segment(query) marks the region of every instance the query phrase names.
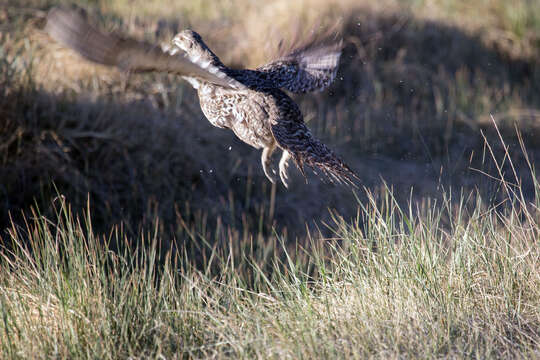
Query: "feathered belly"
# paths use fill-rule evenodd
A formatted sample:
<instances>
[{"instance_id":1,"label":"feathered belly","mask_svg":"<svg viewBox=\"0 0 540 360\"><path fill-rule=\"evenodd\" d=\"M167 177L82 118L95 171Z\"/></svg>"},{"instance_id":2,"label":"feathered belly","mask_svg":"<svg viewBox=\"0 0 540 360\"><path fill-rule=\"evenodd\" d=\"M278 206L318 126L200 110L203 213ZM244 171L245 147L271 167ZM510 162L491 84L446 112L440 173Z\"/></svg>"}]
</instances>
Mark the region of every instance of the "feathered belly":
<instances>
[{"instance_id":1,"label":"feathered belly","mask_svg":"<svg viewBox=\"0 0 540 360\"><path fill-rule=\"evenodd\" d=\"M224 128L231 128L231 120L233 116L235 106L236 106L232 98L226 98L222 96L212 96L212 94L206 95L199 93L200 104L203 112L211 124L217 127Z\"/></svg>"},{"instance_id":2,"label":"feathered belly","mask_svg":"<svg viewBox=\"0 0 540 360\"><path fill-rule=\"evenodd\" d=\"M238 138L250 145L256 148L262 148L271 145L274 141L273 137L270 131L259 125L252 122L246 121L237 121L232 128L231 128Z\"/></svg>"},{"instance_id":3,"label":"feathered belly","mask_svg":"<svg viewBox=\"0 0 540 360\"><path fill-rule=\"evenodd\" d=\"M266 100L256 92L244 94L240 93L230 93L222 94L218 91L206 94L199 91L201 107L203 112L211 124L218 127L231 129L236 135L241 140L256 148L266 147L273 143L274 139L270 127L270 120L266 109Z\"/></svg>"}]
</instances>

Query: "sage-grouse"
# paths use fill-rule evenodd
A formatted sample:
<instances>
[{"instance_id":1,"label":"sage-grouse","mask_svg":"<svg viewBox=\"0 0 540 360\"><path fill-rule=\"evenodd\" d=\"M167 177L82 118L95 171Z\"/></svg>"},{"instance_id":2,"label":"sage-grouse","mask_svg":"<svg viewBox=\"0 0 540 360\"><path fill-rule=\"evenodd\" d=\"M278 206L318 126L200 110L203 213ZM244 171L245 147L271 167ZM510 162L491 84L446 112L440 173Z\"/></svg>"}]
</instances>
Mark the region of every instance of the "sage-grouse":
<instances>
[{"instance_id":1,"label":"sage-grouse","mask_svg":"<svg viewBox=\"0 0 540 360\"><path fill-rule=\"evenodd\" d=\"M313 136L305 124L298 106L281 88L296 94L325 89L335 79L343 41L332 40L330 36L322 39L316 37L273 61L254 70L238 70L227 68L203 41L200 35L191 30L184 30L174 37L170 46L164 48L114 34L106 34L91 26L79 11L62 8L53 8L48 15L45 29L52 38L76 51L84 57L97 63L119 67L124 70L136 72L159 71L177 74L188 81L198 92L201 109L212 125L230 129L243 141L256 148L262 148L261 162L265 174L271 182L275 183L274 171L270 171L271 156L276 147L283 150L279 166L279 175L284 186L288 187L287 163L291 157L304 176L304 164L310 166L315 172L317 168L333 182L352 184L357 177L353 171L325 145Z\"/></svg>"}]
</instances>

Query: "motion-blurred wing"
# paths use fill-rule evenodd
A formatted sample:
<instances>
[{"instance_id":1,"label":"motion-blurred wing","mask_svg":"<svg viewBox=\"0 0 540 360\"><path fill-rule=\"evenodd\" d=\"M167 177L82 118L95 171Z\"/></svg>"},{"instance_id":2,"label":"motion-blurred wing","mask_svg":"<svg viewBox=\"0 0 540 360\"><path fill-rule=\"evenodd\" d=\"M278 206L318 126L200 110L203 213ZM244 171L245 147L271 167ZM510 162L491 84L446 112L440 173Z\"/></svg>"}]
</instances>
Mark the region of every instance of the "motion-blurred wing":
<instances>
[{"instance_id":1,"label":"motion-blurred wing","mask_svg":"<svg viewBox=\"0 0 540 360\"><path fill-rule=\"evenodd\" d=\"M96 29L88 23L80 13L74 10L69 10L61 8L53 8L48 15L45 30L53 39L71 48L87 59L104 65L115 66L127 71L140 72L160 71L172 73L184 76L197 77L220 86L236 89L243 89L245 86L227 75L215 66L207 64L196 64L181 54L172 55L165 52L158 46L132 39L124 38L114 34L106 34Z\"/></svg>"},{"instance_id":2,"label":"motion-blurred wing","mask_svg":"<svg viewBox=\"0 0 540 360\"><path fill-rule=\"evenodd\" d=\"M342 40L333 40L329 37L322 39L314 37L306 43L291 50L276 60L269 63L257 69L278 85L277 87L284 88L295 93L302 93L324 89L331 84L336 75L343 44Z\"/></svg>"}]
</instances>

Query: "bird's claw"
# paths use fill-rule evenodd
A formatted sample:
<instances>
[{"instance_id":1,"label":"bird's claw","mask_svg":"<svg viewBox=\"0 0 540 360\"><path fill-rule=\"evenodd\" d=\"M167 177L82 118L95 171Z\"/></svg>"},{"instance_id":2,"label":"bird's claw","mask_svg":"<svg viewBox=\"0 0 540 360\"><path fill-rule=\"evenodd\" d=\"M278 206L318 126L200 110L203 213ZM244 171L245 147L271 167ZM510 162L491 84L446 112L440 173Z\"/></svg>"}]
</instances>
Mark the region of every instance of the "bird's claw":
<instances>
[{"instance_id":1,"label":"bird's claw","mask_svg":"<svg viewBox=\"0 0 540 360\"><path fill-rule=\"evenodd\" d=\"M267 170L268 169L264 166L263 165L263 169L266 176L269 180L271 183L275 184L276 182L276 181L275 177L271 176ZM275 171L273 170L271 171L275 173Z\"/></svg>"},{"instance_id":2,"label":"bird's claw","mask_svg":"<svg viewBox=\"0 0 540 360\"><path fill-rule=\"evenodd\" d=\"M287 180L288 178L286 170L284 171L280 171L280 175L281 181L285 187L286 188L288 189L288 185Z\"/></svg>"},{"instance_id":3,"label":"bird's claw","mask_svg":"<svg viewBox=\"0 0 540 360\"><path fill-rule=\"evenodd\" d=\"M271 175L269 170L270 168L271 156L273 152L275 147L274 146L271 146L264 148L261 157L261 161L263 169L264 172L267 178L275 185L276 181L275 177ZM275 170L271 169L274 174L276 174Z\"/></svg>"},{"instance_id":4,"label":"bird's claw","mask_svg":"<svg viewBox=\"0 0 540 360\"><path fill-rule=\"evenodd\" d=\"M280 168L279 170L280 178L285 188L288 188L288 182L287 184L288 176L288 171L287 173L288 163L286 162L282 162L284 163L280 163Z\"/></svg>"},{"instance_id":5,"label":"bird's claw","mask_svg":"<svg viewBox=\"0 0 540 360\"><path fill-rule=\"evenodd\" d=\"M289 165L288 162L291 156L289 152L285 150L284 151L280 160L279 165L279 170L280 178L284 186L288 189L288 182L287 184L288 176L287 169Z\"/></svg>"}]
</instances>

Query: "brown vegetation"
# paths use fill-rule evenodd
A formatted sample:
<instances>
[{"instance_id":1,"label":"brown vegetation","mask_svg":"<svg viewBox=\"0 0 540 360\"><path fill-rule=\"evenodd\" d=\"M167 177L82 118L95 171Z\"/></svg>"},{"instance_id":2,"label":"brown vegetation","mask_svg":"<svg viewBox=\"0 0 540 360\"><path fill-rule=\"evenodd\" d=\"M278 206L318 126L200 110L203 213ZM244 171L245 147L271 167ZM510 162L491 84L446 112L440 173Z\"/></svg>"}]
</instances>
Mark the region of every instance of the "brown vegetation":
<instances>
[{"instance_id":1,"label":"brown vegetation","mask_svg":"<svg viewBox=\"0 0 540 360\"><path fill-rule=\"evenodd\" d=\"M431 356L538 356L539 341L538 288L538 184L534 168L540 152L540 8L533 2L435 0L415 1L202 1L161 2L134 0L81 2L100 27L157 42L168 41L175 32L189 26L198 31L225 62L237 66L255 66L270 58L280 41L319 24L324 28L338 24L346 45L338 78L327 92L296 97L312 131L335 149L359 175L366 186L353 195L349 189L326 184L309 175L307 184L295 173L289 190L269 184L260 168L258 152L235 138L233 133L212 127L201 112L193 89L173 76L127 74L88 63L53 42L40 30L47 9L61 1L46 0L8 1L0 9L0 242L21 252L1 253L0 308L6 321L0 327L3 353L17 349L28 356L44 351L51 356L72 357L114 349L118 356L153 356L180 353L184 356L304 357L321 356L381 357L420 356L419 347L425 346ZM154 274L153 247L131 263L130 249L153 241L164 245L160 276ZM103 244L128 250L109 254ZM75 334L87 344L78 343L68 334ZM301 337L301 349L290 340Z\"/></svg>"}]
</instances>

